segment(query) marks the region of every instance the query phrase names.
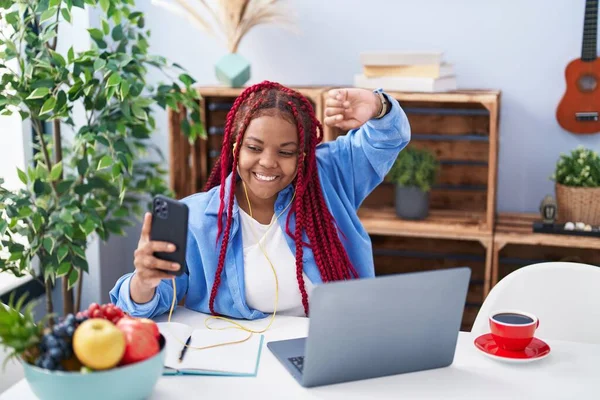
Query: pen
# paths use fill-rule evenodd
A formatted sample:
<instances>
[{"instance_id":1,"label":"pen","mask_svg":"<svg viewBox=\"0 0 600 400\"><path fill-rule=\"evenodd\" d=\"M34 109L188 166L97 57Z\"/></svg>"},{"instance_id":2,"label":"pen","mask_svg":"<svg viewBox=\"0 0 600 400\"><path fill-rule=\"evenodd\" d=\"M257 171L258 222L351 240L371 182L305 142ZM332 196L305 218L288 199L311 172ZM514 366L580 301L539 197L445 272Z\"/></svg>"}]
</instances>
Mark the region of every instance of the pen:
<instances>
[{"instance_id":1,"label":"pen","mask_svg":"<svg viewBox=\"0 0 600 400\"><path fill-rule=\"evenodd\" d=\"M180 353L178 361L181 363L186 352L191 341L191 335L190 335L187 340L184 347L183 348Z\"/></svg>"}]
</instances>

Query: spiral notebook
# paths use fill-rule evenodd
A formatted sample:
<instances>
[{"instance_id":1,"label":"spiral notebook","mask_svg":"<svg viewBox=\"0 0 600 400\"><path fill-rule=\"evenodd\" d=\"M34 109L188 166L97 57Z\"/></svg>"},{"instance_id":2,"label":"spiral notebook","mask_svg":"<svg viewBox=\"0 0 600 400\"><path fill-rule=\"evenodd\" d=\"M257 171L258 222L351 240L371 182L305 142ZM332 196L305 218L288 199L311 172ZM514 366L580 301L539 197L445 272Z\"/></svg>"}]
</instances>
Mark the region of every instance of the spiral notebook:
<instances>
[{"instance_id":1,"label":"spiral notebook","mask_svg":"<svg viewBox=\"0 0 600 400\"><path fill-rule=\"evenodd\" d=\"M191 341L189 345L193 347L203 347L228 342L242 340L247 337L250 333L236 329L224 330L194 329L189 325L173 322L162 322L157 324L166 341L166 351L164 375L208 375L231 376L256 376L260 359L264 336L255 333L245 342L199 350L188 348L182 361L179 363L179 357L186 341L191 334Z\"/></svg>"}]
</instances>

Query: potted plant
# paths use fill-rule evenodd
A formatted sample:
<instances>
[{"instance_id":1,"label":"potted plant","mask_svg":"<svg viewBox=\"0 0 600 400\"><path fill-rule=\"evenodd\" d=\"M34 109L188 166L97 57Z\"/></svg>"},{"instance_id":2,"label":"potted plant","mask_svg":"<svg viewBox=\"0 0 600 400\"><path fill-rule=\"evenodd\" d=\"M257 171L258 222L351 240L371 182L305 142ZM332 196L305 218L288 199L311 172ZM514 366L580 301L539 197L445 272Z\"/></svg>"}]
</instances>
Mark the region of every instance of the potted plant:
<instances>
[{"instance_id":1,"label":"potted plant","mask_svg":"<svg viewBox=\"0 0 600 400\"><path fill-rule=\"evenodd\" d=\"M427 218L429 211L429 195L432 185L435 183L439 164L433 153L426 149L420 149L409 145L401 151L394 163L387 176L387 180L395 185L395 207L397 216L401 218L415 220L421 220Z\"/></svg>"},{"instance_id":2,"label":"potted plant","mask_svg":"<svg viewBox=\"0 0 600 400\"><path fill-rule=\"evenodd\" d=\"M72 323L81 307L82 278L88 267L85 250L92 234L105 241L112 234L123 235L123 228L131 223L132 217L142 215L144 202L157 193L169 193L163 178L165 172L160 163L161 152L149 140L155 128L154 105L178 109L182 105L189 111L182 119L183 132L192 140L205 136L200 121L198 94L192 87L194 81L179 65L169 63L162 57L148 54L149 33L144 27L144 14L133 9L134 0L0 0L0 23L4 24L0 37L0 115L18 114L32 126L35 136L33 163L25 170L16 171L24 186L15 192L0 185L0 271L8 271L18 276L29 274L42 280L46 289L46 317L36 322L22 301L1 309L0 322L7 321L23 329L0 329L0 342L23 361L28 381L32 370L40 376L52 372L40 363L39 356L49 349L42 340L45 334L64 335L65 321ZM72 23L74 8L98 7L102 9L99 27L87 29L93 48L80 52L71 47L62 52L57 51L60 24ZM56 320L52 300L52 289L60 277L63 307L61 320ZM168 82L150 86L145 79L149 68L155 68L168 76ZM38 272L34 267L34 260L39 264Z\"/></svg>"},{"instance_id":3,"label":"potted plant","mask_svg":"<svg viewBox=\"0 0 600 400\"><path fill-rule=\"evenodd\" d=\"M581 222L592 225L600 225L600 158L598 153L579 145L569 154L561 154L556 164L555 172L550 179L555 181L555 186L558 209L558 218L563 222Z\"/></svg>"}]
</instances>

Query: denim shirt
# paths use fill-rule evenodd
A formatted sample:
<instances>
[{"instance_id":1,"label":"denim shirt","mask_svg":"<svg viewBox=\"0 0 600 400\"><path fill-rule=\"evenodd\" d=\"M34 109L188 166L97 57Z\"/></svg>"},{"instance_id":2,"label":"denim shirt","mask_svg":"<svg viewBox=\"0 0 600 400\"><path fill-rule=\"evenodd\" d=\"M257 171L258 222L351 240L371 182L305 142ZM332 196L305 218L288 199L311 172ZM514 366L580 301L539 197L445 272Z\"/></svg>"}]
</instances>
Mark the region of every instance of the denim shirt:
<instances>
[{"instance_id":1,"label":"denim shirt","mask_svg":"<svg viewBox=\"0 0 600 400\"><path fill-rule=\"evenodd\" d=\"M371 119L360 127L333 141L323 143L316 148L317 167L325 201L343 235L341 239L351 262L360 278L375 277L371 239L358 218L356 211L369 193L382 182L400 151L409 143L411 134L409 122L403 110L395 99L387 96L393 109L381 119ZM187 272L176 278L177 300L178 304L185 296L185 307L209 314L209 300L218 262L221 240L216 241L220 185L206 192L197 193L181 200L189 206L189 218L186 261ZM255 319L267 317L265 313L249 308L245 300L243 247L238 204L234 199L231 232L221 282L215 301L215 312L234 318ZM138 304L131 299L129 288L133 272L120 277L110 292L111 301L131 315L151 318L169 311L173 298L173 287L170 280L161 281L152 299L148 303ZM312 252L309 248L304 247L303 270L314 286L323 283ZM278 216L292 199L294 189L291 183L279 193L275 203L275 212ZM291 206L278 219L279 226L285 231L286 222ZM289 248L295 255L295 240L285 233ZM229 174L226 185L226 200L233 174ZM290 230L294 233L295 219L293 214L290 218ZM304 241L308 243L308 238L304 233Z\"/></svg>"}]
</instances>

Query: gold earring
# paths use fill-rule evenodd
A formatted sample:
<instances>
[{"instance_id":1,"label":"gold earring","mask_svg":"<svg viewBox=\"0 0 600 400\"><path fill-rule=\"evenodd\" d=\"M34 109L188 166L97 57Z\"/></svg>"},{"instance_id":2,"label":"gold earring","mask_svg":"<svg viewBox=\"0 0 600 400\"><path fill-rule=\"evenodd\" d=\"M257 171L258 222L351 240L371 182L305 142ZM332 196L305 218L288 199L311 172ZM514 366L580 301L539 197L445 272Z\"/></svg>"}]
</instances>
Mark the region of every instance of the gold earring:
<instances>
[{"instance_id":1,"label":"gold earring","mask_svg":"<svg viewBox=\"0 0 600 400\"><path fill-rule=\"evenodd\" d=\"M232 152L233 153L235 153L235 151L237 143L233 143Z\"/></svg>"}]
</instances>

